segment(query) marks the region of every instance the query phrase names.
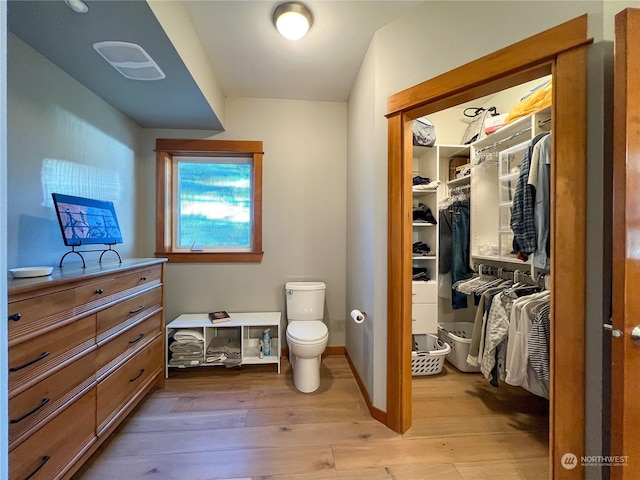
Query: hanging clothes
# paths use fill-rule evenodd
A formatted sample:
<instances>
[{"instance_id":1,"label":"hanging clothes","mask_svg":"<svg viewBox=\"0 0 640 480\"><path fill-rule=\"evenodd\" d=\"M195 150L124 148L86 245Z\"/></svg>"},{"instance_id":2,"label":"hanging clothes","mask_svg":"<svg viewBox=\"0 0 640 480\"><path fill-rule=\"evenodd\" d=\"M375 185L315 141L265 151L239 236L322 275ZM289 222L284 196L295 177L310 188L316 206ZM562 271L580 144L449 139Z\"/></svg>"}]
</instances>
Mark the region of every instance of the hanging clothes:
<instances>
[{"instance_id":1,"label":"hanging clothes","mask_svg":"<svg viewBox=\"0 0 640 480\"><path fill-rule=\"evenodd\" d=\"M537 245L534 215L535 205L535 196L534 187L528 183L534 147L541 140L550 134L547 131L534 137L527 148L524 152L511 210L511 228L514 234L513 249L521 260L526 261L531 253L535 252Z\"/></svg>"},{"instance_id":2,"label":"hanging clothes","mask_svg":"<svg viewBox=\"0 0 640 480\"><path fill-rule=\"evenodd\" d=\"M550 292L546 291L539 292L536 286L480 275L470 280L459 282L453 286L461 292L480 295L467 360L468 365L480 366L482 372L492 385L497 387L501 381L524 388L534 394L549 399L549 334L550 330L549 307Z\"/></svg>"},{"instance_id":3,"label":"hanging clothes","mask_svg":"<svg viewBox=\"0 0 640 480\"><path fill-rule=\"evenodd\" d=\"M452 242L451 251L451 281L453 285L460 280L471 277L472 271L469 266L470 254L470 200L454 202L451 208ZM462 293L452 289L452 308L455 309L467 308L467 297Z\"/></svg>"},{"instance_id":4,"label":"hanging clothes","mask_svg":"<svg viewBox=\"0 0 640 480\"><path fill-rule=\"evenodd\" d=\"M550 133L535 145L532 158L532 167L529 174L528 183L534 192L534 223L536 234L536 248L534 252L533 265L538 268L547 270L550 269L550 188L551 154L552 136Z\"/></svg>"}]
</instances>

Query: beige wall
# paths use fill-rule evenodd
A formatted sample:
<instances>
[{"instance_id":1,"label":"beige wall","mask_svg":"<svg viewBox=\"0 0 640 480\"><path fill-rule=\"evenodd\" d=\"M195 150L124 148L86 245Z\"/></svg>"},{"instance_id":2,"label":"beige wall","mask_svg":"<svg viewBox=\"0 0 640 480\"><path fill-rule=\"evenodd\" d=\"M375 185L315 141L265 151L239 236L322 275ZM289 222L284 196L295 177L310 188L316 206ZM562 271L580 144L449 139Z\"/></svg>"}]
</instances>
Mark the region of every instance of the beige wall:
<instances>
[{"instance_id":1,"label":"beige wall","mask_svg":"<svg viewBox=\"0 0 640 480\"><path fill-rule=\"evenodd\" d=\"M141 130L136 124L99 98L12 34L8 34L8 90L7 95L8 133L7 174L9 180L7 190L7 249L8 267L43 265L57 265L62 255L69 250L63 243L56 217L44 184L43 166L49 160L63 162L71 170L59 170L57 179L68 186L56 190L61 193L111 200L115 205L124 240L123 244L115 247L124 258L138 255L138 228L136 222L136 206L138 199L136 185L136 140ZM65 258L65 265L80 262L76 255ZM96 261L99 254L89 253L86 261Z\"/></svg>"},{"instance_id":2,"label":"beige wall","mask_svg":"<svg viewBox=\"0 0 640 480\"><path fill-rule=\"evenodd\" d=\"M7 137L6 127L7 115L6 108L0 108L0 272L5 272L7 267L7 254L6 250L7 230L6 190L7 186L6 175L7 161L6 157ZM0 385L0 414L4 419L8 418L8 348L7 344L8 328L6 321L0 325ZM6 2L0 2L0 105L6 105L7 58L6 51L6 20L7 6ZM0 275L0 318L7 318L7 280L5 275ZM0 456L0 478L8 478L8 449L3 447ZM8 425L5 420L0 428L0 445L8 445Z\"/></svg>"},{"instance_id":3,"label":"beige wall","mask_svg":"<svg viewBox=\"0 0 640 480\"><path fill-rule=\"evenodd\" d=\"M264 258L260 264L168 264L166 271L166 317L168 321L183 313L225 309L229 311L281 311L285 319L284 283L288 281L323 281L327 284L325 320L329 327L329 346L345 345L346 179L346 103L240 98L226 100L225 133L209 138L205 132L145 131L145 198L154 198L153 172L154 168L153 144L156 138L186 138L190 137L241 140L262 140L264 145L263 178L263 238ZM149 219L154 218L153 202L144 207L148 233L154 231ZM153 235L146 235L145 250L153 252Z\"/></svg>"}]
</instances>

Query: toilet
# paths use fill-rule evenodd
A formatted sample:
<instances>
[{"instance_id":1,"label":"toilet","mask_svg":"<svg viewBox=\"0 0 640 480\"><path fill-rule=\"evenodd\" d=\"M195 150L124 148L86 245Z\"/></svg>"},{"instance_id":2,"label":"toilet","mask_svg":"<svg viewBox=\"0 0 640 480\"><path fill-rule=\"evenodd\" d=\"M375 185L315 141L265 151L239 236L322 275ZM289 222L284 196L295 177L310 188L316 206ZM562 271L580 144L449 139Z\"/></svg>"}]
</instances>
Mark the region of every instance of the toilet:
<instances>
[{"instance_id":1,"label":"toilet","mask_svg":"<svg viewBox=\"0 0 640 480\"><path fill-rule=\"evenodd\" d=\"M311 393L318 389L320 382L320 374L321 356L328 343L328 328L323 322L324 304L326 285L322 282L287 282L285 286L287 314L287 322L286 337L289 350L289 358L293 374L293 383L297 390L304 393Z\"/></svg>"}]
</instances>

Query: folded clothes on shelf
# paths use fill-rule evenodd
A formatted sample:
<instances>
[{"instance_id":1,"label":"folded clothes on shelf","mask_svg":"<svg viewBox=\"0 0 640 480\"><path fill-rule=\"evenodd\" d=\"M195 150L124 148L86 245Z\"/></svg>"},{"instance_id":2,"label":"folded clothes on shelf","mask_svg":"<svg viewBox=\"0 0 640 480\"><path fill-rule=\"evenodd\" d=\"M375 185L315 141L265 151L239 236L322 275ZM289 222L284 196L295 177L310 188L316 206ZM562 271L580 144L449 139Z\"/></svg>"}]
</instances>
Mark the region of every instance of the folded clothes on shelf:
<instances>
[{"instance_id":1,"label":"folded clothes on shelf","mask_svg":"<svg viewBox=\"0 0 640 480\"><path fill-rule=\"evenodd\" d=\"M437 180L435 180L425 184L414 184L412 188L413 193L414 192L429 191L435 191L438 187L441 182Z\"/></svg>"},{"instance_id":2,"label":"folded clothes on shelf","mask_svg":"<svg viewBox=\"0 0 640 480\"><path fill-rule=\"evenodd\" d=\"M435 225L437 222L431 211L429 207L422 203L419 203L417 207L413 207L413 222L418 223L426 223Z\"/></svg>"},{"instance_id":3,"label":"folded clothes on shelf","mask_svg":"<svg viewBox=\"0 0 640 480\"><path fill-rule=\"evenodd\" d=\"M241 349L238 341L232 338L224 337L214 337L208 345L206 352L207 361L209 362L209 358L218 358L218 360L212 360L213 362L218 361L228 367L239 366L241 362Z\"/></svg>"},{"instance_id":4,"label":"folded clothes on shelf","mask_svg":"<svg viewBox=\"0 0 640 480\"><path fill-rule=\"evenodd\" d=\"M428 244L427 244L423 242L419 241L414 243L412 248L413 252L414 255L431 256L435 255L431 250Z\"/></svg>"}]
</instances>

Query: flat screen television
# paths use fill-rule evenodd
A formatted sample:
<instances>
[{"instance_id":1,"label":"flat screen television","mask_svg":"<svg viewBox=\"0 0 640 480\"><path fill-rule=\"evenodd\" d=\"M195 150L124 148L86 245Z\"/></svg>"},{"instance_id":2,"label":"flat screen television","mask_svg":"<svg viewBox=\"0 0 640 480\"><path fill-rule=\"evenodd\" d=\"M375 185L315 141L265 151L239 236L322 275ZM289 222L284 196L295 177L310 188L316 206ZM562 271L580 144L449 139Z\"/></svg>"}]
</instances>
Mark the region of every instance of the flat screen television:
<instances>
[{"instance_id":1,"label":"flat screen television","mask_svg":"<svg viewBox=\"0 0 640 480\"><path fill-rule=\"evenodd\" d=\"M111 245L123 242L114 206L112 202L55 193L51 193L64 242L66 246L94 245L98 244Z\"/></svg>"}]
</instances>

